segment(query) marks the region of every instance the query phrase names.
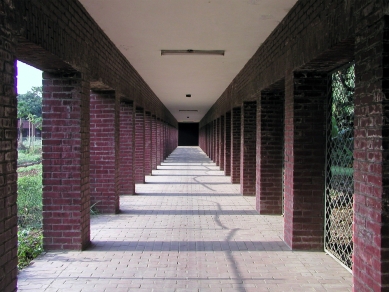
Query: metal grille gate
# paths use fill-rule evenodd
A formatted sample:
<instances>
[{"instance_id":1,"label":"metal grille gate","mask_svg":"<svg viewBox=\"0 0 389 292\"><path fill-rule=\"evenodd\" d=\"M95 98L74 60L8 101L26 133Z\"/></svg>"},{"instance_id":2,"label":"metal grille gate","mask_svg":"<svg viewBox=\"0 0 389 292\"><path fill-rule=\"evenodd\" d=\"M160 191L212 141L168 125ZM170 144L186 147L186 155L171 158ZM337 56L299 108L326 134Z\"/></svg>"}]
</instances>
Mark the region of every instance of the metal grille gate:
<instances>
[{"instance_id":1,"label":"metal grille gate","mask_svg":"<svg viewBox=\"0 0 389 292\"><path fill-rule=\"evenodd\" d=\"M354 111L354 99L355 77L354 65L348 65L332 73L331 91L327 120L327 139L326 162L326 171L325 238L325 250L339 261L346 267L351 270L352 266L352 252L353 248L352 235L353 201L354 186L353 175Z\"/></svg>"}]
</instances>

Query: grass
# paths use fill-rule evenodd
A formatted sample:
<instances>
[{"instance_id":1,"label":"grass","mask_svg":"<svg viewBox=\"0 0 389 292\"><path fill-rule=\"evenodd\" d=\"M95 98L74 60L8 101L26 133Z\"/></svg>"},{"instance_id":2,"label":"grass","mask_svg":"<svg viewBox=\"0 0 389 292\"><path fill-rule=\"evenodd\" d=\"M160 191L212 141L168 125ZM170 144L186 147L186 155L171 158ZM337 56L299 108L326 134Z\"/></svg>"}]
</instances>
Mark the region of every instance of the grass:
<instances>
[{"instance_id":1,"label":"grass","mask_svg":"<svg viewBox=\"0 0 389 292\"><path fill-rule=\"evenodd\" d=\"M30 166L18 169L18 202L17 200L18 208L18 224L20 229L29 228L41 228L42 214L42 164Z\"/></svg>"},{"instance_id":2,"label":"grass","mask_svg":"<svg viewBox=\"0 0 389 292\"><path fill-rule=\"evenodd\" d=\"M32 260L40 254L43 250L42 219L42 164L37 164L32 166L18 168L18 197L17 199L18 211L18 269L20 270L29 265ZM41 148L37 148L33 151L24 150L18 152L18 165L25 163L29 163L41 161Z\"/></svg>"}]
</instances>

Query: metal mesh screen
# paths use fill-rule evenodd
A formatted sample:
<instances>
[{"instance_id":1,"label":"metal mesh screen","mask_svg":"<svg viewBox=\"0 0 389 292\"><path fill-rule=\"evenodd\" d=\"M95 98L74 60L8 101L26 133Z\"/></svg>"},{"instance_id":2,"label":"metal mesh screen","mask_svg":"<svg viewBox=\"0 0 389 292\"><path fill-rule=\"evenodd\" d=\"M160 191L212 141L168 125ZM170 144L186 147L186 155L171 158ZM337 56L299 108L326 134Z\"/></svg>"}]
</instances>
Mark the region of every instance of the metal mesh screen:
<instances>
[{"instance_id":1,"label":"metal mesh screen","mask_svg":"<svg viewBox=\"0 0 389 292\"><path fill-rule=\"evenodd\" d=\"M326 211L325 234L325 249L349 269L352 269L352 255L353 245L352 238L353 198L354 189L353 174L354 112L354 99L355 77L354 65L349 65L332 73L331 92L328 114L327 126L327 147L326 180Z\"/></svg>"}]
</instances>

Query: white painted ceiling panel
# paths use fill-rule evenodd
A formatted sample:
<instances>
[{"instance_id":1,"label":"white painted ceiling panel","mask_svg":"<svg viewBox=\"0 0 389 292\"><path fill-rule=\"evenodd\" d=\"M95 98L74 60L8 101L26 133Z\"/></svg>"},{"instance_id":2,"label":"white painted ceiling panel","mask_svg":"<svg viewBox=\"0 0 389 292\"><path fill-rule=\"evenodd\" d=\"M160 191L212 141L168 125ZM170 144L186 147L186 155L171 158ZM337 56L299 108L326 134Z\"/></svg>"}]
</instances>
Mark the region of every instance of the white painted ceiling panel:
<instances>
[{"instance_id":1,"label":"white painted ceiling panel","mask_svg":"<svg viewBox=\"0 0 389 292\"><path fill-rule=\"evenodd\" d=\"M107 35L116 45L179 122L198 122L205 114L256 51L296 2L296 0L79 0ZM225 50L225 56L191 55L175 55L161 56L162 49L181 50ZM179 112L183 110L198 110L198 112ZM185 94L192 94L189 99Z\"/></svg>"}]
</instances>

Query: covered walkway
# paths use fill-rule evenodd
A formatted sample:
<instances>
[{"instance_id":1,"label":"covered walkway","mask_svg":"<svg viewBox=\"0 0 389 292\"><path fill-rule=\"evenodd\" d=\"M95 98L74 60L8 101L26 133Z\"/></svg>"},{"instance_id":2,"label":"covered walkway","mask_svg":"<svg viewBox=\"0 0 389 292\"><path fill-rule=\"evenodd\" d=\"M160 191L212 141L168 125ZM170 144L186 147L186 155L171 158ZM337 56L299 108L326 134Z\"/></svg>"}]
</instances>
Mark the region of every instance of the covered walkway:
<instances>
[{"instance_id":1,"label":"covered walkway","mask_svg":"<svg viewBox=\"0 0 389 292\"><path fill-rule=\"evenodd\" d=\"M239 185L230 183L230 179L203 152L199 147L178 147L152 175L146 177L146 184L136 185L136 196L120 196L121 213L116 215L100 215L92 217L91 228L92 246L85 251L71 251L49 252L36 259L32 265L21 272L18 277L19 291L216 291L351 291L352 275L324 252L305 252L291 251L283 241L283 221L281 216L271 216L259 215L255 209L255 197L240 196Z\"/></svg>"}]
</instances>

